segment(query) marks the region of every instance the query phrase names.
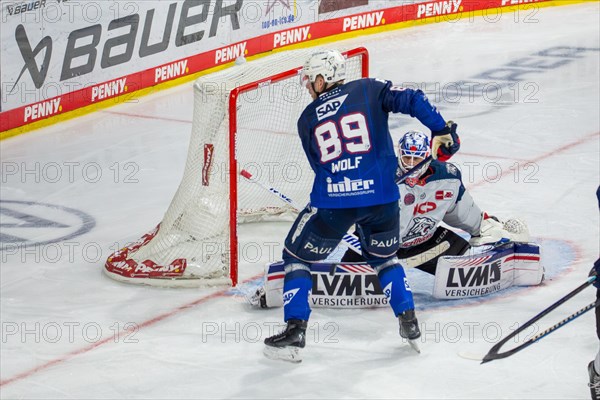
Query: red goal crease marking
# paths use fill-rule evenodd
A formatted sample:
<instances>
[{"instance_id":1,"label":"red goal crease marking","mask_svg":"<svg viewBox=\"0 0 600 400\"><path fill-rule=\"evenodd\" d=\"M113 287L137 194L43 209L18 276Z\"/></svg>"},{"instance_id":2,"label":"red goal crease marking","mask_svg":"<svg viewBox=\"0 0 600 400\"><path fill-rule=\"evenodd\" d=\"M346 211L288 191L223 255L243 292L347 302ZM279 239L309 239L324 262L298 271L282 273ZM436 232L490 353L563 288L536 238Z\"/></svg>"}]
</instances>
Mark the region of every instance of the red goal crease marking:
<instances>
[{"instance_id":1,"label":"red goal crease marking","mask_svg":"<svg viewBox=\"0 0 600 400\"><path fill-rule=\"evenodd\" d=\"M600 136L600 132L596 132L591 134L586 135L579 139L575 141L545 153L524 163L519 163L517 170L521 170L528 163L535 163L559 154L563 153L572 148L582 144L595 137ZM469 190L482 185L486 183L490 183L490 181L484 179L469 186L468 187ZM502 170L501 175L495 178L497 179L501 178L509 174L514 173L514 169Z\"/></svg>"},{"instance_id":2,"label":"red goal crease marking","mask_svg":"<svg viewBox=\"0 0 600 400\"><path fill-rule=\"evenodd\" d=\"M49 361L18 374L10 378L0 381L0 387L25 379L36 373L67 361L76 356L87 353L101 346L114 341L114 334L110 336L84 347L77 349L62 356ZM138 330L155 324L189 309L213 299L226 296L231 289L229 287L208 295L207 295L188 303L182 305L174 309L147 320L137 325ZM263 273L244 280L242 283L250 282L263 276ZM124 329L118 333L119 336L131 333L130 330Z\"/></svg>"}]
</instances>

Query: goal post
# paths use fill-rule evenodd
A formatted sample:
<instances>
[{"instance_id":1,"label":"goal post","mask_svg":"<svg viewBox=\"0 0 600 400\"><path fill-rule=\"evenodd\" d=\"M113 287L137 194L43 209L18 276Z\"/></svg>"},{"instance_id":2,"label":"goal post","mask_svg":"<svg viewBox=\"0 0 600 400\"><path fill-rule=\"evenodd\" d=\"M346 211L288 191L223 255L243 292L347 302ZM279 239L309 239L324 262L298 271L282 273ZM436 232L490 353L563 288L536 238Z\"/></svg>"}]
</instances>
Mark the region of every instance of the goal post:
<instances>
[{"instance_id":1,"label":"goal post","mask_svg":"<svg viewBox=\"0 0 600 400\"><path fill-rule=\"evenodd\" d=\"M255 176L266 179L278 175L277 187L301 204L307 204L314 175L307 161L297 132L296 123L302 111L312 100L299 79L304 61L317 49L313 48L278 53L254 61L237 64L225 70L199 78L194 84L194 104L192 132L184 174L179 187L162 221L150 232L109 256L103 270L111 278L129 283L171 287L182 287L236 285L239 277L238 224L248 221L291 219L295 214L292 208L254 185L240 178L239 171L246 168ZM368 76L368 51L362 48L339 49L347 59L346 82Z\"/></svg>"}]
</instances>

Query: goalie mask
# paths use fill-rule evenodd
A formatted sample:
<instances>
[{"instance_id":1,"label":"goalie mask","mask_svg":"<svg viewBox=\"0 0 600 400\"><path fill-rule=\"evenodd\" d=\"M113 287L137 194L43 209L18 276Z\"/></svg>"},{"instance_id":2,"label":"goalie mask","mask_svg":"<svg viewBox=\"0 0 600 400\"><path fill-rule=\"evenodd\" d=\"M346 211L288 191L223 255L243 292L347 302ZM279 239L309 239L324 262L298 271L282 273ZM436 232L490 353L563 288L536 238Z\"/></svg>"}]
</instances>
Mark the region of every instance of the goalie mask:
<instances>
[{"instance_id":1,"label":"goalie mask","mask_svg":"<svg viewBox=\"0 0 600 400\"><path fill-rule=\"evenodd\" d=\"M427 135L419 131L409 131L399 140L398 147L399 166L403 174L404 173L408 172L430 155L430 141ZM423 175L429 166L430 162L427 162L407 178L418 178Z\"/></svg>"},{"instance_id":2,"label":"goalie mask","mask_svg":"<svg viewBox=\"0 0 600 400\"><path fill-rule=\"evenodd\" d=\"M322 76L327 84L331 84L339 81L343 81L346 77L346 61L342 54L336 50L314 52L305 63L302 70L301 77L301 81L305 86L307 82L314 83L318 75Z\"/></svg>"}]
</instances>

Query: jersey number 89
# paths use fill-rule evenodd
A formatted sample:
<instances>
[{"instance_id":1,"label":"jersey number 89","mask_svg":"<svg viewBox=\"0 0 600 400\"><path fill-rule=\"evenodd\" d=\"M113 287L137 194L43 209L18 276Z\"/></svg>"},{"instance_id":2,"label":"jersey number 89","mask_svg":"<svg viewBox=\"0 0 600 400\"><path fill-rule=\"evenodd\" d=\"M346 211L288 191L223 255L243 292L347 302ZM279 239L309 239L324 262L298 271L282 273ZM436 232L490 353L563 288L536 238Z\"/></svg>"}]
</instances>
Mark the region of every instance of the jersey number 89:
<instances>
[{"instance_id":1,"label":"jersey number 89","mask_svg":"<svg viewBox=\"0 0 600 400\"><path fill-rule=\"evenodd\" d=\"M349 153L353 154L358 153L364 153L369 151L371 147L369 132L364 115L360 113L344 115L339 121L339 125L341 128L341 136L347 140L342 141L337 124L333 121L328 121L320 125L315 128L315 134L321 155L320 160L322 164L336 159L340 157L345 149Z\"/></svg>"}]
</instances>

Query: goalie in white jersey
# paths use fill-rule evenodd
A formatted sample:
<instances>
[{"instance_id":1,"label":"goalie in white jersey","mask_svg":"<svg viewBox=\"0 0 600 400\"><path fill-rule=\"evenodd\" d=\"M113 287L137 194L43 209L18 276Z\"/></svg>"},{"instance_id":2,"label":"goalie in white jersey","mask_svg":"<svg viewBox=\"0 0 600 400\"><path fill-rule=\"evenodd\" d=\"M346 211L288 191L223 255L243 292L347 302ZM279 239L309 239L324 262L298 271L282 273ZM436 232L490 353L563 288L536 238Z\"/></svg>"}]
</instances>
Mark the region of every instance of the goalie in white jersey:
<instances>
[{"instance_id":1,"label":"goalie in white jersey","mask_svg":"<svg viewBox=\"0 0 600 400\"><path fill-rule=\"evenodd\" d=\"M462 255L473 245L495 243L503 239L514 241L525 242L529 240L529 235L525 224L515 219L503 223L481 211L463 185L460 171L452 164L433 159L415 171L399 185L400 197L400 229L401 247L397 254L402 264L408 267L414 267L434 275L439 256L451 256ZM398 145L399 169L403 175L428 157L430 153L430 142L427 135L419 131L409 131L401 138ZM348 249L341 262L354 262L363 261L362 256ZM442 222L452 227L462 229L471 235L470 243L451 230L441 226Z\"/></svg>"}]
</instances>

